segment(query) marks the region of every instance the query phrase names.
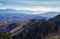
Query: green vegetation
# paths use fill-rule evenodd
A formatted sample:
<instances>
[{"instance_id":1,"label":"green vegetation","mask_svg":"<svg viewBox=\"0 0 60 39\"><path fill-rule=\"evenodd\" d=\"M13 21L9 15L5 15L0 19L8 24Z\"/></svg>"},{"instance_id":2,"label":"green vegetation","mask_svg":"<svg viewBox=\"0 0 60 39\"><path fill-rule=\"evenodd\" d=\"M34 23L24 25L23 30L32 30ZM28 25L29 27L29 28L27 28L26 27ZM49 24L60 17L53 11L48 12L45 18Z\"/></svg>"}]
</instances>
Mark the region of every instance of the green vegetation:
<instances>
[{"instance_id":1,"label":"green vegetation","mask_svg":"<svg viewBox=\"0 0 60 39\"><path fill-rule=\"evenodd\" d=\"M11 39L10 35L12 34L7 32L6 32L2 30L0 30L0 39Z\"/></svg>"}]
</instances>

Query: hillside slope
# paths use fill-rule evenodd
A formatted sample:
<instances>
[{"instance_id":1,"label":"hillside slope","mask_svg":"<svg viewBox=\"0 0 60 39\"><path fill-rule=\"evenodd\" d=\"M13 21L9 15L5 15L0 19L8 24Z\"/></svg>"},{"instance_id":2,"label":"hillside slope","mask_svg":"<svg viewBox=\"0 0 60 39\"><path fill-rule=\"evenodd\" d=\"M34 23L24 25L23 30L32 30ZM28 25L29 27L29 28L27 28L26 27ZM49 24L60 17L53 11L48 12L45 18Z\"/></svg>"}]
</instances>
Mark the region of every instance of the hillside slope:
<instances>
[{"instance_id":1,"label":"hillside slope","mask_svg":"<svg viewBox=\"0 0 60 39\"><path fill-rule=\"evenodd\" d=\"M47 21L43 19L34 19L30 20L30 22L28 24L24 25L22 29L18 31L20 32L19 33L15 32L18 34L16 34L11 38L15 39L19 39L17 38L22 39L53 39L57 37L58 36L60 36L60 15L55 16L57 17L52 18Z\"/></svg>"}]
</instances>

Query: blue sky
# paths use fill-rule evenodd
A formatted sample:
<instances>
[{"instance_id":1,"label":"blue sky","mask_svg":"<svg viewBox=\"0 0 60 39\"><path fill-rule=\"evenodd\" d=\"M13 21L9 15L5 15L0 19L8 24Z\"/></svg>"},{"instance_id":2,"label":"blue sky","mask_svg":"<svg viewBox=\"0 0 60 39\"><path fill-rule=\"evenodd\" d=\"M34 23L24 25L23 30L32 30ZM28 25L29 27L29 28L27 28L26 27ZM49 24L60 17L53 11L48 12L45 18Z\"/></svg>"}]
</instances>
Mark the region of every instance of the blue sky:
<instances>
[{"instance_id":1,"label":"blue sky","mask_svg":"<svg viewBox=\"0 0 60 39\"><path fill-rule=\"evenodd\" d=\"M50 11L60 11L60 0L0 0L0 9L7 9L7 8L11 9L22 10L26 10L39 11L45 12Z\"/></svg>"},{"instance_id":2,"label":"blue sky","mask_svg":"<svg viewBox=\"0 0 60 39\"><path fill-rule=\"evenodd\" d=\"M60 1L58 0L49 0L51 1L43 0L34 0L36 1L32 0L25 0L27 1L23 0L0 0L0 5L7 6L45 6L50 7L48 6L53 7L60 7Z\"/></svg>"}]
</instances>

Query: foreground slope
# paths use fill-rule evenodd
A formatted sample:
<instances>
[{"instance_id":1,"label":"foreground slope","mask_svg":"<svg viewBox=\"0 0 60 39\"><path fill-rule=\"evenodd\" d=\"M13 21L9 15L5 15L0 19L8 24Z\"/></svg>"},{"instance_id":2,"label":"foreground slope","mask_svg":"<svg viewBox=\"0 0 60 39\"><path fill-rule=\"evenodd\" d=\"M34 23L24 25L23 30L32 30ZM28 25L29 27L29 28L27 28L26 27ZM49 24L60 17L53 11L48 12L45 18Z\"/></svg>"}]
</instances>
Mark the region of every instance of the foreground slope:
<instances>
[{"instance_id":1,"label":"foreground slope","mask_svg":"<svg viewBox=\"0 0 60 39\"><path fill-rule=\"evenodd\" d=\"M23 28L20 30L16 32L16 34L15 35L13 35L13 37L12 37L13 39L54 39L54 38L57 38L57 36L59 37L60 36L60 15L57 15L56 17L52 18L51 19L47 21L45 19L32 19L32 20L31 19L29 23L23 26ZM17 32L19 32L18 34ZM13 33L14 34L14 33Z\"/></svg>"}]
</instances>

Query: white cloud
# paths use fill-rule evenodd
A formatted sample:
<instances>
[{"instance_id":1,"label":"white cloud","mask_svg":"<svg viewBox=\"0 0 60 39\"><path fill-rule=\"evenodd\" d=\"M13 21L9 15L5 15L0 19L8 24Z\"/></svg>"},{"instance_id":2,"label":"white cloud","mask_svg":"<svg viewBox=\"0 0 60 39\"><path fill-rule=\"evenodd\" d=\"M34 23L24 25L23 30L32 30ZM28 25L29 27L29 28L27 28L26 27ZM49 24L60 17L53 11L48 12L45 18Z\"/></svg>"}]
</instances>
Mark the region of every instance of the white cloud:
<instances>
[{"instance_id":1,"label":"white cloud","mask_svg":"<svg viewBox=\"0 0 60 39\"><path fill-rule=\"evenodd\" d=\"M60 12L60 7L48 7L36 6L28 6L30 7L26 6L6 6L4 7L0 7L1 9L5 9L9 8L10 9L23 10L34 11L30 13L26 13L29 14L42 14L46 12Z\"/></svg>"},{"instance_id":2,"label":"white cloud","mask_svg":"<svg viewBox=\"0 0 60 39\"><path fill-rule=\"evenodd\" d=\"M34 11L30 13L27 14L42 14L46 12L60 12L60 7L42 7L38 6L40 7L36 6L37 7L33 6L35 7L17 7L13 9L20 10L25 10ZM11 8L12 8L12 7L11 6Z\"/></svg>"},{"instance_id":3,"label":"white cloud","mask_svg":"<svg viewBox=\"0 0 60 39\"><path fill-rule=\"evenodd\" d=\"M54 11L60 12L60 7L42 7L38 6L28 7L23 6L25 7L21 6L23 7L14 7L16 8L12 7L10 7L15 9L18 10L26 10L37 11L45 12Z\"/></svg>"}]
</instances>

